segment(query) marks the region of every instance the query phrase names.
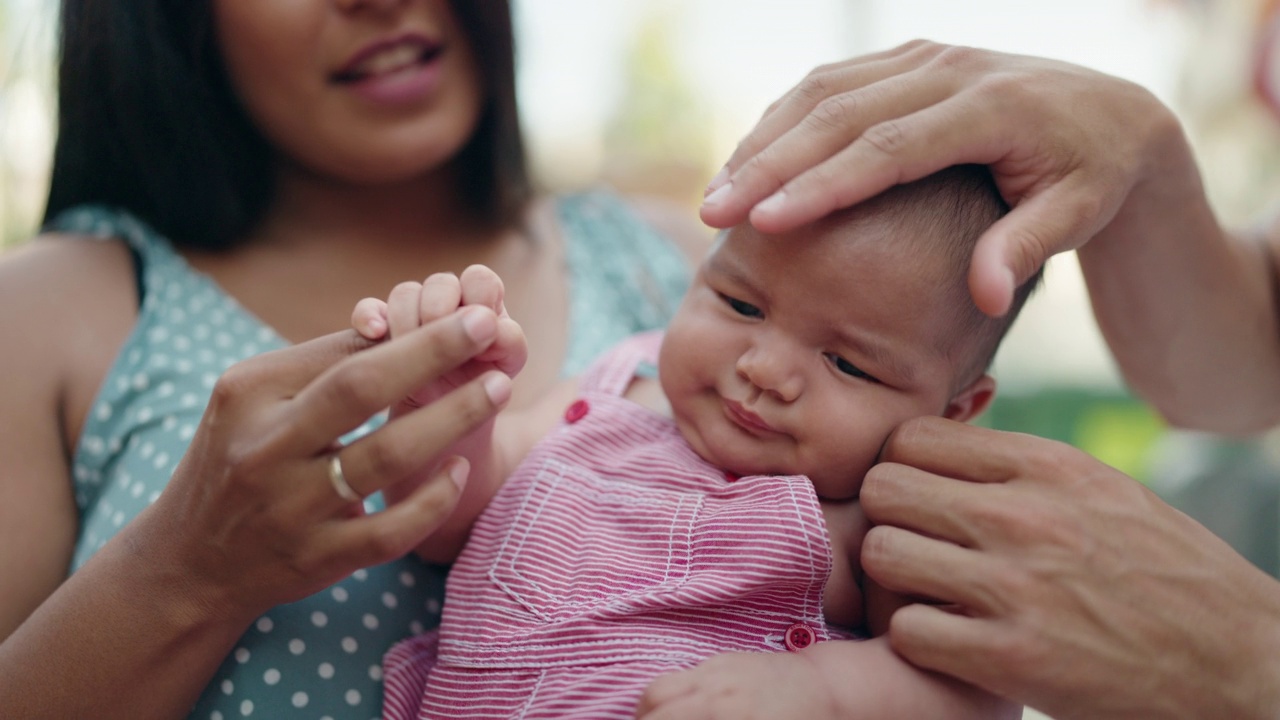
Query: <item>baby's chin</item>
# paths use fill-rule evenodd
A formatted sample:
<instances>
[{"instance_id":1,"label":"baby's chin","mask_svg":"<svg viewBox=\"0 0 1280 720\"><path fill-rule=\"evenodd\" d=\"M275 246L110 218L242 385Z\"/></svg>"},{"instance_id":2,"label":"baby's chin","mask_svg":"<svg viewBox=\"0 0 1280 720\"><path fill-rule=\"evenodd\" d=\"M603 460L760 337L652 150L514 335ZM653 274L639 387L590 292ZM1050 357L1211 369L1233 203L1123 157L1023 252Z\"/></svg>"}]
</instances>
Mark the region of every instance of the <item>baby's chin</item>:
<instances>
[{"instance_id":1,"label":"baby's chin","mask_svg":"<svg viewBox=\"0 0 1280 720\"><path fill-rule=\"evenodd\" d=\"M738 477L765 475L784 476L807 475L802 471L787 467L787 463L778 463L776 459L766 460L749 454L729 452L709 446L699 438L697 442L686 436L686 441L696 454L710 464L726 472Z\"/></svg>"},{"instance_id":2,"label":"baby's chin","mask_svg":"<svg viewBox=\"0 0 1280 720\"><path fill-rule=\"evenodd\" d=\"M764 461L759 458L723 456L717 456L713 453L705 454L695 446L695 451L708 462L737 477L762 476L804 476L809 480L819 498L823 500L837 502L857 499L863 478L869 468L854 468L850 471L833 471L829 469L810 469L797 462L790 465ZM851 476L857 479L851 481Z\"/></svg>"}]
</instances>

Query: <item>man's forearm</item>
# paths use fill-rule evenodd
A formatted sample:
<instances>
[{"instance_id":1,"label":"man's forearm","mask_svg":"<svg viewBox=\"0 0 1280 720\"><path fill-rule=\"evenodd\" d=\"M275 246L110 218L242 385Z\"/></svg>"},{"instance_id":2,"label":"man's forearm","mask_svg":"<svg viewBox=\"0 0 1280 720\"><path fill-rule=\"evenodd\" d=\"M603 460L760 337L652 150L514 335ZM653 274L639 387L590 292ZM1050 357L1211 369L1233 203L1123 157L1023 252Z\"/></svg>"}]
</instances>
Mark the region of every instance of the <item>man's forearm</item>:
<instances>
[{"instance_id":1,"label":"man's forearm","mask_svg":"<svg viewBox=\"0 0 1280 720\"><path fill-rule=\"evenodd\" d=\"M1280 422L1280 333L1274 292L1274 268L1262 244L1224 232L1208 206L1189 150L1179 136L1170 140L1166 167L1136 187L1114 221L1078 253L1099 325L1130 386L1175 425L1235 434L1255 432Z\"/></svg>"}]
</instances>

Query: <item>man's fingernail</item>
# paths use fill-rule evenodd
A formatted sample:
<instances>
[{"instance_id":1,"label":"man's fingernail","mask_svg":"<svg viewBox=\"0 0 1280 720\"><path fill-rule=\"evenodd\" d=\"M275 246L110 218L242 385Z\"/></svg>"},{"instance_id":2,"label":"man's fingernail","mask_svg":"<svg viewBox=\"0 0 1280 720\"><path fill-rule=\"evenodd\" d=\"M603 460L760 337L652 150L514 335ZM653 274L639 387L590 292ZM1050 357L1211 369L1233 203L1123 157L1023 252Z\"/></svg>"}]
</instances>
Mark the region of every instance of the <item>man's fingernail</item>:
<instances>
[{"instance_id":1,"label":"man's fingernail","mask_svg":"<svg viewBox=\"0 0 1280 720\"><path fill-rule=\"evenodd\" d=\"M716 174L708 184L704 192L704 197L708 196L719 188L728 181L729 177L728 167L724 167Z\"/></svg>"},{"instance_id":2,"label":"man's fingernail","mask_svg":"<svg viewBox=\"0 0 1280 720\"><path fill-rule=\"evenodd\" d=\"M785 190L780 190L757 204L756 210L766 213L771 213L779 211L785 205L786 199L786 194Z\"/></svg>"},{"instance_id":3,"label":"man's fingernail","mask_svg":"<svg viewBox=\"0 0 1280 720\"><path fill-rule=\"evenodd\" d=\"M464 312L463 323L464 331L474 342L482 342L492 338L496 333L496 319L491 311L478 308Z\"/></svg>"},{"instance_id":4,"label":"man's fingernail","mask_svg":"<svg viewBox=\"0 0 1280 720\"><path fill-rule=\"evenodd\" d=\"M483 382L484 389L490 400L495 406L499 406L505 403L509 398L511 394L511 379L502 373L492 373Z\"/></svg>"},{"instance_id":5,"label":"man's fingernail","mask_svg":"<svg viewBox=\"0 0 1280 720\"><path fill-rule=\"evenodd\" d=\"M732 182L726 182L706 196L703 202L704 205L716 205L725 201L732 190Z\"/></svg>"}]
</instances>

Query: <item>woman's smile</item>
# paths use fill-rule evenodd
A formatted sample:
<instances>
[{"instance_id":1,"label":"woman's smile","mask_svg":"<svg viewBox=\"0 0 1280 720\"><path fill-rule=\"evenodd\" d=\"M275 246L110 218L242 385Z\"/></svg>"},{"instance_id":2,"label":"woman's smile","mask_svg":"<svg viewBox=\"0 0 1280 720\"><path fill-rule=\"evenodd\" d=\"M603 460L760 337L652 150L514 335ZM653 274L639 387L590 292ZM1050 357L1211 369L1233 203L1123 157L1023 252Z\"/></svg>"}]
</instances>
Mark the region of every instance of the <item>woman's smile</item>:
<instances>
[{"instance_id":1,"label":"woman's smile","mask_svg":"<svg viewBox=\"0 0 1280 720\"><path fill-rule=\"evenodd\" d=\"M417 34L411 34L376 42L358 52L332 77L335 83L350 87L365 99L380 104L397 105L414 102L431 93L438 84L441 74L440 70L444 47L439 43Z\"/></svg>"}]
</instances>

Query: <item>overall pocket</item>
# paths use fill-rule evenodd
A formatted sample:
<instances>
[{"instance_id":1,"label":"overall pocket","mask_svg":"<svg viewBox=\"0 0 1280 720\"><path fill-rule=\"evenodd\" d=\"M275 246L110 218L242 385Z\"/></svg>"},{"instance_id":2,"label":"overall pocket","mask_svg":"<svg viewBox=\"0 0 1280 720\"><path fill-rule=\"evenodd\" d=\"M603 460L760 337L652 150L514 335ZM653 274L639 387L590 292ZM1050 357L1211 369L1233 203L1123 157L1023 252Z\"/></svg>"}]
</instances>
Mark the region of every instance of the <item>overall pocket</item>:
<instances>
[{"instance_id":1,"label":"overall pocket","mask_svg":"<svg viewBox=\"0 0 1280 720\"><path fill-rule=\"evenodd\" d=\"M689 574L692 528L702 503L702 495L657 486L653 483L609 478L551 459L542 463L520 502L488 575L491 581L543 623L559 622L580 615L607 615L610 611L631 612L678 589Z\"/></svg>"}]
</instances>

